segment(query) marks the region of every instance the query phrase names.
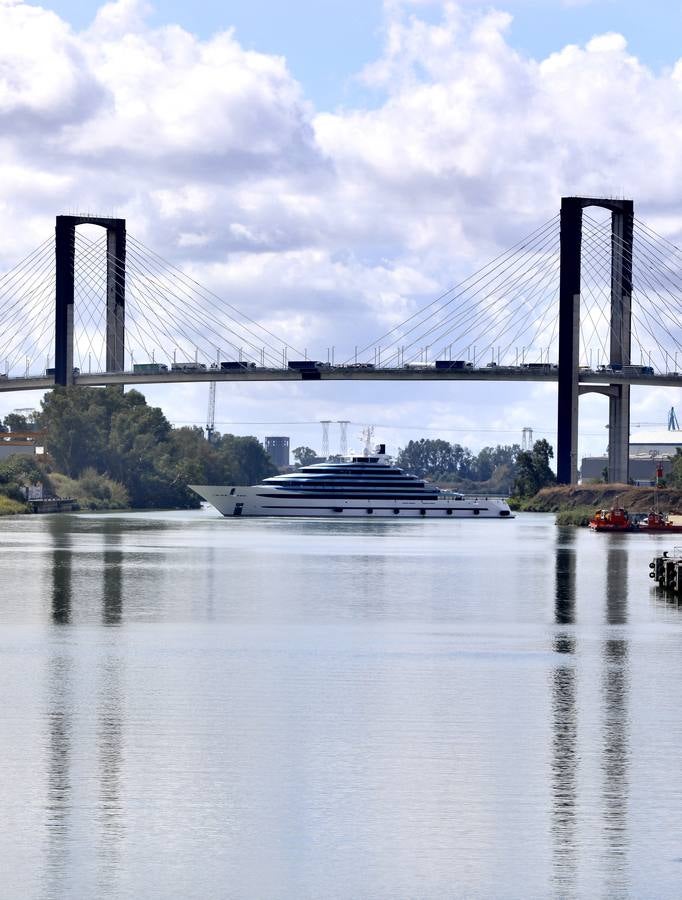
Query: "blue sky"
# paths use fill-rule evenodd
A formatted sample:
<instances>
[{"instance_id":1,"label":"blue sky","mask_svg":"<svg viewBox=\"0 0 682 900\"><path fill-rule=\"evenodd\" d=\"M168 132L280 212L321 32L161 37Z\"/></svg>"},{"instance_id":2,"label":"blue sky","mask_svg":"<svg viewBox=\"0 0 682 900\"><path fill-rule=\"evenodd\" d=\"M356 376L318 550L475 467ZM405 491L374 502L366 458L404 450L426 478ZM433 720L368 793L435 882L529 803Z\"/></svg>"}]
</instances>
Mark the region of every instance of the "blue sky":
<instances>
[{"instance_id":1,"label":"blue sky","mask_svg":"<svg viewBox=\"0 0 682 900\"><path fill-rule=\"evenodd\" d=\"M106 6L82 0L54 0L43 5L0 0L0 206L7 224L0 237L0 272L50 235L57 212L94 211L126 217L130 233L293 344L323 359L331 345L345 358L507 248L556 213L563 194L633 196L641 217L680 244L682 237L682 82L681 4L567 0L502 0L494 6L470 0L309 0L190 3L171 0L147 11L143 0L119 0ZM527 425L551 439L556 417L554 387L401 385L218 388L216 419L223 422L348 420L386 425L381 435L393 450L415 436L414 427L476 447L514 441ZM174 422L202 422L208 394L205 387L145 389ZM606 406L601 397L581 400L581 451L604 450ZM679 391L634 392L633 421L662 422ZM292 428L292 443L319 443L319 426ZM0 413L37 402L39 397L1 395ZM282 433L280 427L242 425L236 433Z\"/></svg>"},{"instance_id":2,"label":"blue sky","mask_svg":"<svg viewBox=\"0 0 682 900\"><path fill-rule=\"evenodd\" d=\"M159 25L175 23L204 38L220 30L233 27L241 44L247 48L285 56L292 73L305 87L307 96L320 107L351 103L361 96L365 97L355 75L379 54L383 40L384 9L381 0L223 0L218 2L175 0L151 5L153 11L149 21ZM593 35L611 31L621 32L627 39L630 50L648 65L657 69L674 64L682 49L682 3L666 0L502 0L496 3L477 3L470 0L464 5L474 9L493 8L509 12L514 18L509 30L509 43L521 52L540 59L570 43L585 44ZM54 0L44 4L78 28L87 27L101 4L94 0ZM435 21L440 14L440 2L415 6L414 12L426 20Z\"/></svg>"}]
</instances>

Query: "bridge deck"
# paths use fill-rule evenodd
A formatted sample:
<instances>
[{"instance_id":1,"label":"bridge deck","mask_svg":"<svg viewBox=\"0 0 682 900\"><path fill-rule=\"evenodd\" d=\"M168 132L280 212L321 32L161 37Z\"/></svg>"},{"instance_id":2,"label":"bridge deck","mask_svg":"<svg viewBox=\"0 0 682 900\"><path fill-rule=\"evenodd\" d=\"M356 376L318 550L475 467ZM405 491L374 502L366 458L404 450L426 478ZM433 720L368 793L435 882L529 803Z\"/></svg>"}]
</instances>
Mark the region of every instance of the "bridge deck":
<instances>
[{"instance_id":1,"label":"bridge deck","mask_svg":"<svg viewBox=\"0 0 682 900\"><path fill-rule=\"evenodd\" d=\"M322 368L314 372L314 380L353 381L423 381L552 382L558 381L558 370L543 371L526 369L519 367L490 367L458 369L429 369L383 368L369 369L336 366ZM130 386L161 383L222 382L307 381L299 370L263 368L223 371L210 369L199 372L170 372L135 374L131 372L81 374L74 377L74 384L86 386L99 386L123 384ZM619 384L682 387L682 374L627 375L612 373L580 372L579 384L586 387ZM0 391L35 390L46 390L54 387L54 379L50 377L4 377L0 378Z\"/></svg>"}]
</instances>

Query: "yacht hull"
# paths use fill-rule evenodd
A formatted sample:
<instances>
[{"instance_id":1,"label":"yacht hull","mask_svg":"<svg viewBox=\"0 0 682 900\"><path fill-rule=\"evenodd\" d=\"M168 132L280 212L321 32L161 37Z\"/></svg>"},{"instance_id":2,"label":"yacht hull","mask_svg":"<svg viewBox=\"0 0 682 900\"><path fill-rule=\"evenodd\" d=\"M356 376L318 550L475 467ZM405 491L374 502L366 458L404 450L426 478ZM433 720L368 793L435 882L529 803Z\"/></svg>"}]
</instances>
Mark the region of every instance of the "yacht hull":
<instances>
[{"instance_id":1,"label":"yacht hull","mask_svg":"<svg viewBox=\"0 0 682 900\"><path fill-rule=\"evenodd\" d=\"M275 497L272 491L259 487L200 485L189 485L192 489L226 517L243 516L278 516L285 517L297 516L339 518L348 517L391 517L464 518L468 519L499 518L512 518L507 502L499 498L472 497L460 498L442 494L428 500L420 499L393 499L389 497L355 497L351 499L302 497L282 492Z\"/></svg>"}]
</instances>

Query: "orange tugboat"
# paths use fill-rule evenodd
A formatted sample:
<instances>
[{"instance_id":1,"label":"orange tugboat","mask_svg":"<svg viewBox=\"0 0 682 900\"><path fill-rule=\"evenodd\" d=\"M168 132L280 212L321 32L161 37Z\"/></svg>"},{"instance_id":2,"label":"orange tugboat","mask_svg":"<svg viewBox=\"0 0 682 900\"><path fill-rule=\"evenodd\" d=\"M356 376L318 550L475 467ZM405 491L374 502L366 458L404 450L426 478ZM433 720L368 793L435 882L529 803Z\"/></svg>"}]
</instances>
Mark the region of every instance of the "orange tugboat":
<instances>
[{"instance_id":1,"label":"orange tugboat","mask_svg":"<svg viewBox=\"0 0 682 900\"><path fill-rule=\"evenodd\" d=\"M672 522L668 516L652 510L648 515L639 525L639 530L648 533L654 533L677 534L682 533L682 524Z\"/></svg>"},{"instance_id":2,"label":"orange tugboat","mask_svg":"<svg viewBox=\"0 0 682 900\"><path fill-rule=\"evenodd\" d=\"M606 532L626 532L639 530L636 522L632 520L627 510L621 507L615 507L608 510L604 509L597 510L592 518L589 522L589 527L595 531Z\"/></svg>"},{"instance_id":3,"label":"orange tugboat","mask_svg":"<svg viewBox=\"0 0 682 900\"><path fill-rule=\"evenodd\" d=\"M633 519L623 507L617 507L608 510L604 509L596 511L589 523L589 527L595 531L622 532L634 532L654 534L682 534L682 523L672 522L668 516L655 511L650 512L644 519Z\"/></svg>"}]
</instances>

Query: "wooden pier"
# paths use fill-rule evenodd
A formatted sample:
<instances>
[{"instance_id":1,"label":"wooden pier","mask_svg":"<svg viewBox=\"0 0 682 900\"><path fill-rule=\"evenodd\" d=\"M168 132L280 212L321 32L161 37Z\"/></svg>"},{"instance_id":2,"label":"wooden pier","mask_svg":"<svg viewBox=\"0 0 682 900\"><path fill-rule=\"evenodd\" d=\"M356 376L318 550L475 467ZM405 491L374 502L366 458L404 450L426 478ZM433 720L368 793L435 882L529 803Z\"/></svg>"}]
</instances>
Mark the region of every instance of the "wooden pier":
<instances>
[{"instance_id":1,"label":"wooden pier","mask_svg":"<svg viewBox=\"0 0 682 900\"><path fill-rule=\"evenodd\" d=\"M43 499L29 499L27 502L31 513L50 513L78 511L80 508L78 501L72 498L47 498Z\"/></svg>"}]
</instances>

